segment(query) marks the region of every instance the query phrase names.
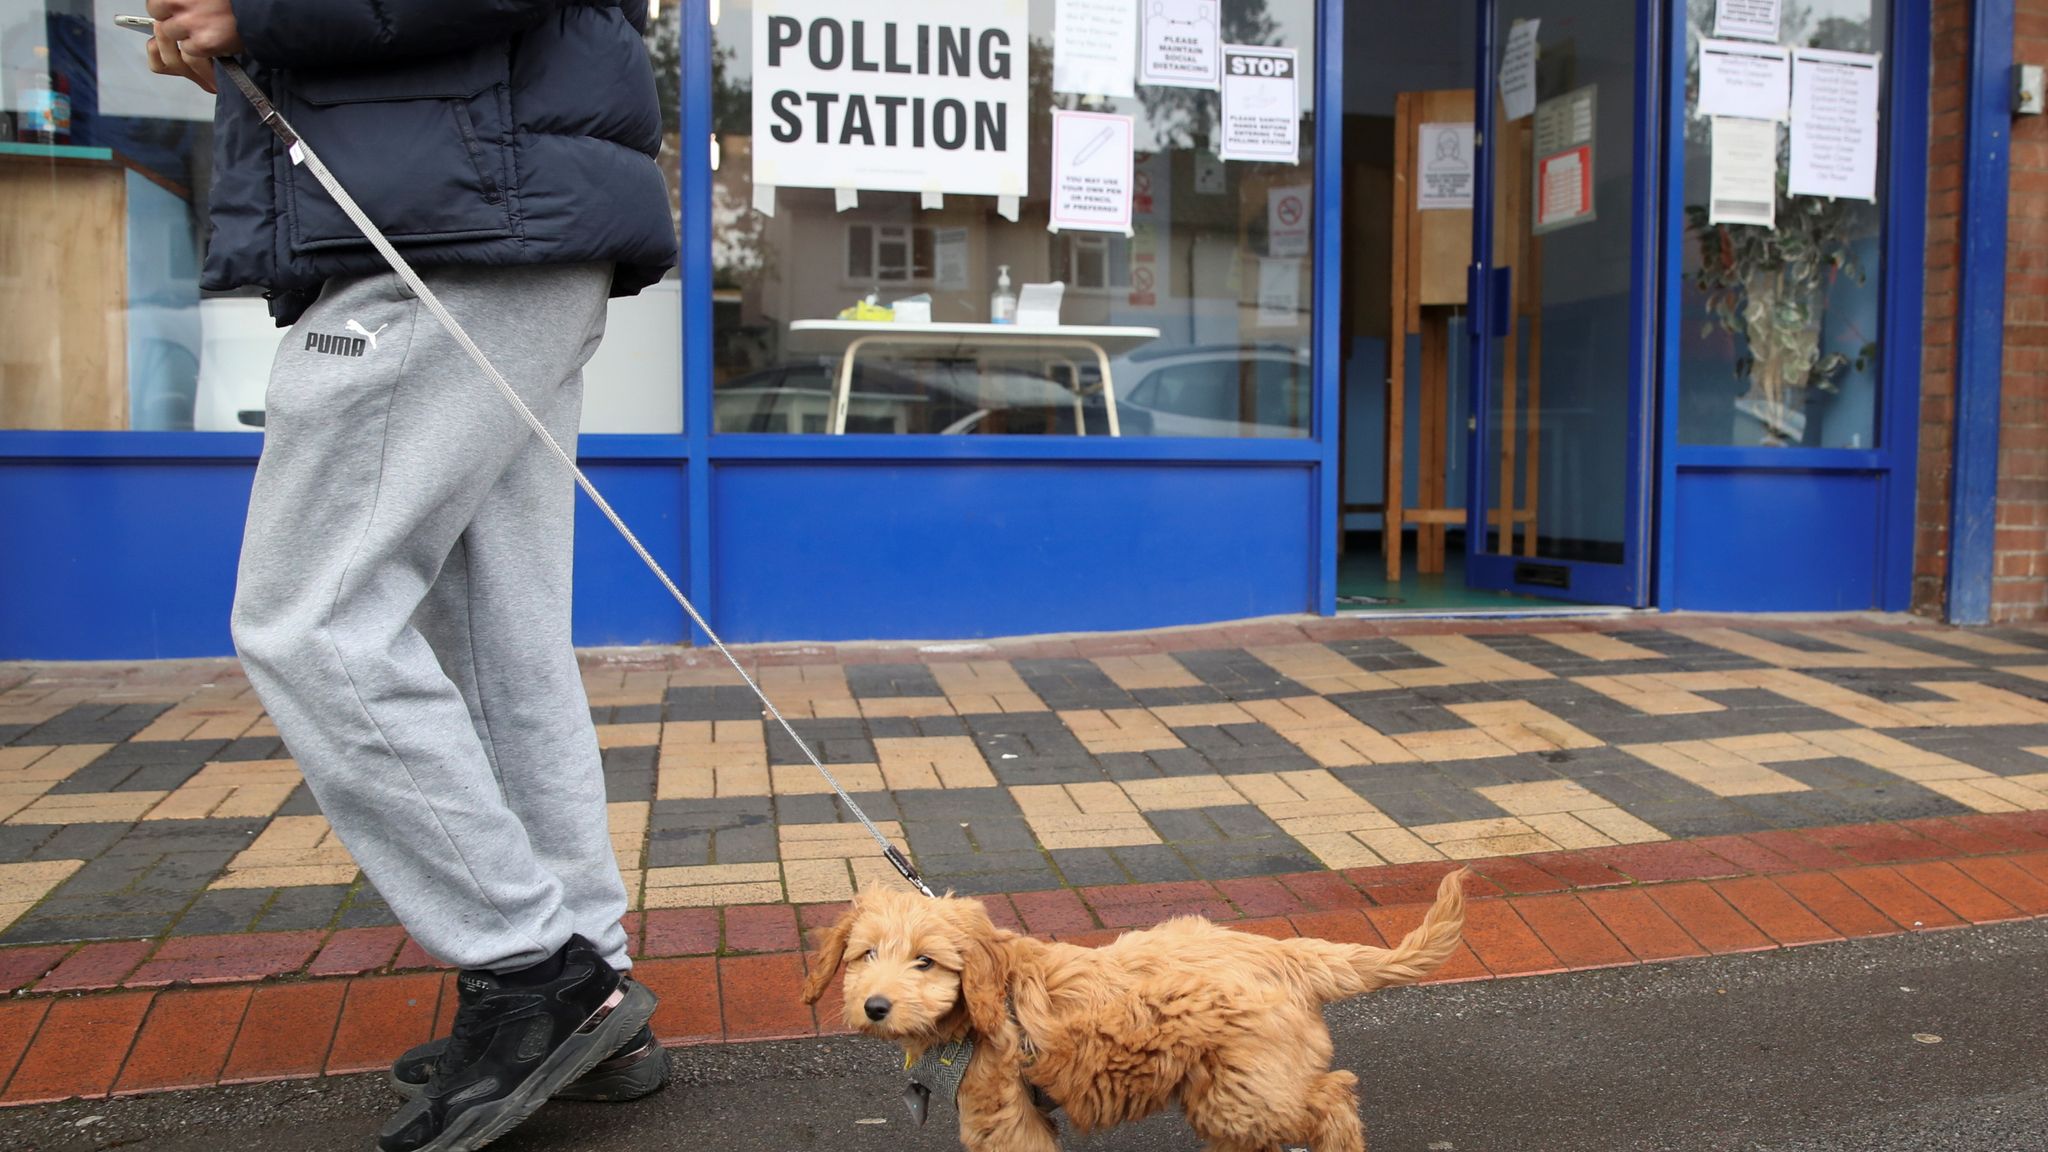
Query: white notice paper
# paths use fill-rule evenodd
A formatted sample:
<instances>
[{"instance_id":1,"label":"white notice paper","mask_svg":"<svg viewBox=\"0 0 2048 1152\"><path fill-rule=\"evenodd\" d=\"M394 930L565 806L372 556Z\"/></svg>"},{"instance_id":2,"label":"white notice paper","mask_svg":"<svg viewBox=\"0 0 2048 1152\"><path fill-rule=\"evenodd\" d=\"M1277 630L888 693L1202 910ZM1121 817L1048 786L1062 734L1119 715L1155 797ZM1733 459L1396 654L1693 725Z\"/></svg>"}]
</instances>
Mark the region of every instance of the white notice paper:
<instances>
[{"instance_id":1,"label":"white notice paper","mask_svg":"<svg viewBox=\"0 0 2048 1152\"><path fill-rule=\"evenodd\" d=\"M1419 179L1417 183L1417 210L1469 210L1473 203L1474 172L1473 159L1474 128L1471 122L1423 123L1419 129L1417 148Z\"/></svg>"},{"instance_id":2,"label":"white notice paper","mask_svg":"<svg viewBox=\"0 0 2048 1152\"><path fill-rule=\"evenodd\" d=\"M1268 192L1268 254L1277 257L1297 257L1307 255L1309 251L1311 184L1270 188Z\"/></svg>"},{"instance_id":3,"label":"white notice paper","mask_svg":"<svg viewBox=\"0 0 2048 1152\"><path fill-rule=\"evenodd\" d=\"M1588 85L1556 98L1538 103L1532 122L1534 182L1532 233L1541 234L1594 219L1595 149L1597 86Z\"/></svg>"},{"instance_id":4,"label":"white notice paper","mask_svg":"<svg viewBox=\"0 0 2048 1152\"><path fill-rule=\"evenodd\" d=\"M942 290L959 290L968 287L969 230L964 227L935 229L934 233L935 249L935 285Z\"/></svg>"},{"instance_id":5,"label":"white notice paper","mask_svg":"<svg viewBox=\"0 0 2048 1152\"><path fill-rule=\"evenodd\" d=\"M849 22L843 0L755 0L752 6L752 176L756 185L976 195L1021 195L1028 187L1029 128L1027 70L1029 5L1011 0L989 0L965 6L954 0L892 0L882 15Z\"/></svg>"},{"instance_id":6,"label":"white notice paper","mask_svg":"<svg viewBox=\"0 0 2048 1152\"><path fill-rule=\"evenodd\" d=\"M1060 323L1061 304L1065 285L1061 280L1048 283L1025 283L1019 292L1015 324L1021 327L1057 327Z\"/></svg>"},{"instance_id":7,"label":"white notice paper","mask_svg":"<svg viewBox=\"0 0 2048 1152\"><path fill-rule=\"evenodd\" d=\"M1128 98L1134 94L1133 77L1138 36L1138 0L1058 0L1055 8L1053 48L1054 71L1053 86L1057 93Z\"/></svg>"},{"instance_id":8,"label":"white notice paper","mask_svg":"<svg viewBox=\"0 0 2048 1152\"><path fill-rule=\"evenodd\" d=\"M1713 31L1714 37L1735 37L1774 42L1779 39L1781 20L1781 0L1718 0Z\"/></svg>"},{"instance_id":9,"label":"white notice paper","mask_svg":"<svg viewBox=\"0 0 2048 1152\"><path fill-rule=\"evenodd\" d=\"M1500 68L1500 93L1506 119L1511 122L1527 117L1533 112L1536 96L1536 77L1537 41L1540 19L1529 19L1516 21L1509 30Z\"/></svg>"},{"instance_id":10,"label":"white notice paper","mask_svg":"<svg viewBox=\"0 0 2048 1152\"><path fill-rule=\"evenodd\" d=\"M1299 110L1297 54L1295 49L1227 45L1223 47L1224 71L1221 87L1222 126L1219 150L1224 160L1259 161L1298 164Z\"/></svg>"},{"instance_id":11,"label":"white notice paper","mask_svg":"<svg viewBox=\"0 0 2048 1152\"><path fill-rule=\"evenodd\" d=\"M1777 188L1778 126L1775 122L1733 118L1714 118L1712 126L1709 222L1713 224L1740 224L1774 228Z\"/></svg>"},{"instance_id":12,"label":"white notice paper","mask_svg":"<svg viewBox=\"0 0 2048 1152\"><path fill-rule=\"evenodd\" d=\"M1827 196L1874 201L1878 139L1878 56L1811 49L1796 49L1793 54L1792 115L1788 185L1791 195Z\"/></svg>"},{"instance_id":13,"label":"white notice paper","mask_svg":"<svg viewBox=\"0 0 2048 1152\"><path fill-rule=\"evenodd\" d=\"M1705 117L1724 116L1777 121L1786 120L1790 79L1790 51L1779 46L1702 39L1699 49L1700 85L1696 114Z\"/></svg>"},{"instance_id":14,"label":"white notice paper","mask_svg":"<svg viewBox=\"0 0 2048 1152\"><path fill-rule=\"evenodd\" d=\"M1133 160L1134 124L1130 116L1070 111L1053 109L1052 161L1050 230L1074 229L1128 234L1132 230Z\"/></svg>"},{"instance_id":15,"label":"white notice paper","mask_svg":"<svg viewBox=\"0 0 2048 1152\"><path fill-rule=\"evenodd\" d=\"M1300 275L1301 263L1300 259L1261 257L1259 263L1257 310L1255 324L1261 328L1295 328L1300 324Z\"/></svg>"},{"instance_id":16,"label":"white notice paper","mask_svg":"<svg viewBox=\"0 0 2048 1152\"><path fill-rule=\"evenodd\" d=\"M1146 0L1140 61L1140 82L1151 85L1216 89L1221 81L1219 0Z\"/></svg>"}]
</instances>

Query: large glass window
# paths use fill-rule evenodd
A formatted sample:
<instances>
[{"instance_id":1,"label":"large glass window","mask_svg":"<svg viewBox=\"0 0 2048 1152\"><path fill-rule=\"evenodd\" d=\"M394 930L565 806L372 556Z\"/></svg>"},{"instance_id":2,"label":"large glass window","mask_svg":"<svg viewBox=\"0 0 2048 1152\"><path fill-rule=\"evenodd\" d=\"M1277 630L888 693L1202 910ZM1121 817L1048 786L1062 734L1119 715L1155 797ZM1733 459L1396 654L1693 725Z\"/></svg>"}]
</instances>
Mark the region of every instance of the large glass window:
<instances>
[{"instance_id":1,"label":"large glass window","mask_svg":"<svg viewBox=\"0 0 2048 1152\"><path fill-rule=\"evenodd\" d=\"M1788 123L1708 115L1729 105L1701 102L1701 40L1715 37L1716 0L1689 0L1685 141L1687 240L1682 280L1679 435L1685 445L1873 448L1877 445L1883 216L1888 158L1883 147L1884 69L1877 60L1865 69L1875 90L1876 121L1858 113L1856 58L1839 56L1828 61L1837 75L1813 77L1821 104L1802 98L1798 76L1789 87ZM1784 6L1777 46L1882 56L1889 13L1887 0L1814 0ZM1875 170L1869 196L1809 194L1817 175L1854 185L1859 157ZM1823 126L1834 153L1820 154L1826 143L1794 147L1801 116ZM1761 79L1770 76L1764 64L1733 65ZM1839 171L1814 173L1820 164L1835 164ZM1775 162L1768 185L1760 173Z\"/></svg>"},{"instance_id":2,"label":"large glass window","mask_svg":"<svg viewBox=\"0 0 2048 1152\"><path fill-rule=\"evenodd\" d=\"M147 72L144 37L113 25L112 14L144 7L77 0L0 0L0 326L0 429L261 431L269 365L285 333L274 326L259 292L202 293L198 276L205 254L215 99L184 81ZM680 280L673 276L633 298L613 301L606 339L586 370L586 432L680 432ZM662 163L676 187L679 4L664 4L648 38L660 80L666 131Z\"/></svg>"},{"instance_id":3,"label":"large glass window","mask_svg":"<svg viewBox=\"0 0 2048 1152\"><path fill-rule=\"evenodd\" d=\"M1309 208L1313 166L1314 0L1128 3L1133 41L1119 41L1110 5L1033 0L1021 4L782 0L724 0L714 30L714 390L718 431L1307 437L1311 429ZM1294 108L1277 113L1299 141L1294 161L1225 159L1223 94L1210 88L1131 82L1148 44L1162 45L1185 17L1190 40L1294 49ZM1056 110L1130 117L1129 230L1053 229ZM831 186L829 150L788 159L799 145L824 149L886 144L892 137L925 148L910 160L878 161L867 185ZM1028 311L1032 285L1061 285L1056 322L990 328L1004 274ZM1002 101L1010 69L1021 69L1021 123L1011 123ZM1065 152L1077 166L1105 122L1093 121ZM1107 23L1056 30L1055 10ZM1022 171L1012 202L999 191L1000 171Z\"/></svg>"}]
</instances>

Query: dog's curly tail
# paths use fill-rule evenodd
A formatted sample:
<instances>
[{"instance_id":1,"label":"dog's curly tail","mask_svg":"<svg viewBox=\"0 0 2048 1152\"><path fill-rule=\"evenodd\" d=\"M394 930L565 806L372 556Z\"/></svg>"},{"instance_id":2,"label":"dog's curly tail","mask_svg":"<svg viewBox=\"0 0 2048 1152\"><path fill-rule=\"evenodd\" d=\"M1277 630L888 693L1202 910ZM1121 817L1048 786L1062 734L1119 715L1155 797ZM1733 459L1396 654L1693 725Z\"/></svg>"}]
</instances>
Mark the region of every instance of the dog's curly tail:
<instances>
[{"instance_id":1,"label":"dog's curly tail","mask_svg":"<svg viewBox=\"0 0 2048 1152\"><path fill-rule=\"evenodd\" d=\"M1300 938L1288 942L1297 946L1309 971L1311 987L1323 1003L1333 1002L1379 988L1417 982L1430 974L1450 956L1460 942L1464 920L1463 881L1470 869L1461 868L1443 877L1435 900L1420 924L1391 949Z\"/></svg>"}]
</instances>

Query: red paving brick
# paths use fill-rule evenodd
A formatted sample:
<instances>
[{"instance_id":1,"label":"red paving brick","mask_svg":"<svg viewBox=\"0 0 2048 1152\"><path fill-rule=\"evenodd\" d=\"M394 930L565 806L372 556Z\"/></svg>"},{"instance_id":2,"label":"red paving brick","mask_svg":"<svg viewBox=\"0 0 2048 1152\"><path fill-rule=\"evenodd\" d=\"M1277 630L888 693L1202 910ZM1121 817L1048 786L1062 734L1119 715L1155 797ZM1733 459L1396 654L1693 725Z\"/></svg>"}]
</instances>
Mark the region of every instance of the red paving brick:
<instances>
[{"instance_id":1,"label":"red paving brick","mask_svg":"<svg viewBox=\"0 0 2048 1152\"><path fill-rule=\"evenodd\" d=\"M2033 822L2021 818L2030 815L2026 813L1997 813L1962 817L1981 830L2004 838L2013 850L2031 852L2048 851L2048 829L2036 827Z\"/></svg>"},{"instance_id":2,"label":"red paving brick","mask_svg":"<svg viewBox=\"0 0 2048 1152\"><path fill-rule=\"evenodd\" d=\"M1349 870L1342 874L1377 905L1426 904L1434 901L1442 877L1461 866L1450 862L1390 865ZM1497 893L1498 887L1482 877L1469 877L1465 884L1468 898Z\"/></svg>"},{"instance_id":3,"label":"red paving brick","mask_svg":"<svg viewBox=\"0 0 2048 1152\"><path fill-rule=\"evenodd\" d=\"M81 947L40 982L35 990L39 992L63 992L96 991L115 988L147 958L155 942L138 940L90 943Z\"/></svg>"},{"instance_id":4,"label":"red paving brick","mask_svg":"<svg viewBox=\"0 0 2048 1152\"><path fill-rule=\"evenodd\" d=\"M438 1037L450 1035L455 1017L460 1005L458 978L459 973L453 970L442 972L442 982L433 1034Z\"/></svg>"},{"instance_id":5,"label":"red paving brick","mask_svg":"<svg viewBox=\"0 0 2048 1152\"><path fill-rule=\"evenodd\" d=\"M1285 916L1308 909L1293 893L1273 878L1245 878L1217 881L1215 887L1245 917Z\"/></svg>"},{"instance_id":6,"label":"red paving brick","mask_svg":"<svg viewBox=\"0 0 2048 1152\"><path fill-rule=\"evenodd\" d=\"M1532 853L1521 858L1557 877L1570 889L1587 889L1629 884L1629 878L1603 863L1571 852Z\"/></svg>"},{"instance_id":7,"label":"red paving brick","mask_svg":"<svg viewBox=\"0 0 2048 1152\"><path fill-rule=\"evenodd\" d=\"M1290 918L1298 935L1339 942L1381 947L1387 944L1361 910L1341 909L1299 913Z\"/></svg>"},{"instance_id":8,"label":"red paving brick","mask_svg":"<svg viewBox=\"0 0 2048 1152\"><path fill-rule=\"evenodd\" d=\"M1938 901L1890 867L1875 866L1840 870L1835 874L1839 879L1895 922L1908 929L1925 930L1959 926L1964 922Z\"/></svg>"},{"instance_id":9,"label":"red paving brick","mask_svg":"<svg viewBox=\"0 0 2048 1152\"><path fill-rule=\"evenodd\" d=\"M1750 876L1712 882L1712 888L1753 925L1779 944L1788 946L1839 940L1844 937L1766 876Z\"/></svg>"},{"instance_id":10,"label":"red paving brick","mask_svg":"<svg viewBox=\"0 0 2048 1152\"><path fill-rule=\"evenodd\" d=\"M1758 874L1800 870L1801 864L1749 836L1729 835L1693 840L1694 844L1730 862L1746 873Z\"/></svg>"},{"instance_id":11,"label":"red paving brick","mask_svg":"<svg viewBox=\"0 0 2048 1152\"><path fill-rule=\"evenodd\" d=\"M813 1008L819 1035L824 1036L852 1034L857 1029L847 1021L843 984L844 972L837 972L831 979Z\"/></svg>"},{"instance_id":12,"label":"red paving brick","mask_svg":"<svg viewBox=\"0 0 2048 1152\"><path fill-rule=\"evenodd\" d=\"M2041 852L2012 857L2012 861L2016 866L2048 883L2048 852Z\"/></svg>"},{"instance_id":13,"label":"red paving brick","mask_svg":"<svg viewBox=\"0 0 2048 1152\"><path fill-rule=\"evenodd\" d=\"M1463 940L1487 969L1500 976L1535 974L1563 971L1566 967L1521 918L1510 903L1500 898L1467 902Z\"/></svg>"},{"instance_id":14,"label":"red paving brick","mask_svg":"<svg viewBox=\"0 0 2048 1152\"><path fill-rule=\"evenodd\" d=\"M1369 902L1365 895L1341 876L1333 873L1321 872L1284 875L1275 878L1309 908L1316 911L1324 911L1362 907Z\"/></svg>"},{"instance_id":15,"label":"red paving brick","mask_svg":"<svg viewBox=\"0 0 2048 1152\"><path fill-rule=\"evenodd\" d=\"M1657 961L1704 955L1706 950L1642 891L1629 889L1592 891L1581 894L1580 901L1638 958L1645 961Z\"/></svg>"},{"instance_id":16,"label":"red paving brick","mask_svg":"<svg viewBox=\"0 0 2048 1152\"><path fill-rule=\"evenodd\" d=\"M346 982L337 980L257 987L220 1079L224 1083L303 1078L317 1075L323 1067L344 998Z\"/></svg>"},{"instance_id":17,"label":"red paving brick","mask_svg":"<svg viewBox=\"0 0 2048 1152\"><path fill-rule=\"evenodd\" d=\"M322 933L313 931L283 933L257 933L238 935L179 937L166 941L148 961L123 982L127 987L159 987L176 982L203 984L253 980L299 971L321 945Z\"/></svg>"},{"instance_id":18,"label":"red paving brick","mask_svg":"<svg viewBox=\"0 0 2048 1152\"><path fill-rule=\"evenodd\" d=\"M1849 859L1831 848L1808 838L1800 832L1791 830L1771 830L1747 834L1744 838L1779 854L1799 867L1810 870L1839 868L1852 863Z\"/></svg>"},{"instance_id":19,"label":"red paving brick","mask_svg":"<svg viewBox=\"0 0 2048 1152\"><path fill-rule=\"evenodd\" d=\"M1499 857L1469 862L1476 874L1491 882L1507 895L1523 895L1563 891L1568 886L1563 880L1535 865L1517 857Z\"/></svg>"},{"instance_id":20,"label":"red paving brick","mask_svg":"<svg viewBox=\"0 0 2048 1152\"><path fill-rule=\"evenodd\" d=\"M798 905L798 915L805 949L815 949L826 932L850 906L849 901L829 904Z\"/></svg>"},{"instance_id":21,"label":"red paving brick","mask_svg":"<svg viewBox=\"0 0 2048 1152\"><path fill-rule=\"evenodd\" d=\"M0 949L0 996L34 983L55 968L69 953L70 945L54 945Z\"/></svg>"},{"instance_id":22,"label":"red paving brick","mask_svg":"<svg viewBox=\"0 0 2048 1152\"><path fill-rule=\"evenodd\" d=\"M4 1088L21 1057L27 1049L50 1006L50 1001L41 999L13 1002L0 1001L0 1088Z\"/></svg>"},{"instance_id":23,"label":"red paving brick","mask_svg":"<svg viewBox=\"0 0 2048 1152\"><path fill-rule=\"evenodd\" d=\"M1888 864L1936 858L1950 854L1950 850L1940 842L1893 823L1809 829L1807 835L1818 842L1834 848L1859 864Z\"/></svg>"},{"instance_id":24,"label":"red paving brick","mask_svg":"<svg viewBox=\"0 0 2048 1152\"><path fill-rule=\"evenodd\" d=\"M1835 931L1847 937L1864 937L1894 934L1903 929L1830 872L1800 872L1775 877L1776 883Z\"/></svg>"},{"instance_id":25,"label":"red paving brick","mask_svg":"<svg viewBox=\"0 0 2048 1152\"><path fill-rule=\"evenodd\" d=\"M734 905L724 909L724 950L728 952L774 952L795 950L799 944L794 910L790 905Z\"/></svg>"},{"instance_id":26,"label":"red paving brick","mask_svg":"<svg viewBox=\"0 0 2048 1152\"><path fill-rule=\"evenodd\" d=\"M1070 889L1057 889L1049 891L1012 893L1012 902L1031 933L1041 935L1089 930L1097 927L1097 921L1077 893Z\"/></svg>"},{"instance_id":27,"label":"red paving brick","mask_svg":"<svg viewBox=\"0 0 2048 1152\"><path fill-rule=\"evenodd\" d=\"M221 987L171 991L157 995L114 1088L115 1095L203 1087L216 1083L241 1024L253 991L251 987Z\"/></svg>"},{"instance_id":28,"label":"red paving brick","mask_svg":"<svg viewBox=\"0 0 2048 1152\"><path fill-rule=\"evenodd\" d=\"M2023 915L2010 904L1944 860L1897 865L1899 874L1938 900L1957 915L1974 923L1989 923L2017 919Z\"/></svg>"},{"instance_id":29,"label":"red paving brick","mask_svg":"<svg viewBox=\"0 0 2048 1152\"><path fill-rule=\"evenodd\" d=\"M425 951L417 942L407 937L390 967L395 970L401 971L428 968L444 968L448 967Z\"/></svg>"},{"instance_id":30,"label":"red paving brick","mask_svg":"<svg viewBox=\"0 0 2048 1152\"><path fill-rule=\"evenodd\" d=\"M154 996L148 993L117 993L54 1001L41 1026L0 1097L0 1103L19 1104L40 1103L80 1096L103 1097L111 1088Z\"/></svg>"},{"instance_id":31,"label":"red paving brick","mask_svg":"<svg viewBox=\"0 0 2048 1152\"><path fill-rule=\"evenodd\" d=\"M1563 965L1574 970L1634 963L1635 958L1624 944L1574 894L1521 896L1510 900L1510 904Z\"/></svg>"},{"instance_id":32,"label":"red paving brick","mask_svg":"<svg viewBox=\"0 0 2048 1152\"><path fill-rule=\"evenodd\" d=\"M719 990L716 960L710 957L642 960L634 965L633 976L655 993L659 1001L652 1023L657 1038L666 1044L699 1043L721 1039L722 1029L718 1008Z\"/></svg>"},{"instance_id":33,"label":"red paving brick","mask_svg":"<svg viewBox=\"0 0 2048 1152\"><path fill-rule=\"evenodd\" d=\"M1956 867L1972 879L2028 915L2035 916L2048 915L2048 884L2030 874L2010 860L1999 858L1955 860Z\"/></svg>"},{"instance_id":34,"label":"red paving brick","mask_svg":"<svg viewBox=\"0 0 2048 1152\"><path fill-rule=\"evenodd\" d=\"M1393 947L1422 921L1427 906L1415 902L1396 905L1368 908L1364 913L1382 937ZM1444 964L1423 982L1447 982L1484 978L1491 974L1473 952L1469 943L1462 942Z\"/></svg>"},{"instance_id":35,"label":"red paving brick","mask_svg":"<svg viewBox=\"0 0 2048 1152\"><path fill-rule=\"evenodd\" d=\"M307 974L314 977L355 975L383 968L392 961L405 938L403 928L391 926L350 929L345 929L334 933L307 968Z\"/></svg>"},{"instance_id":36,"label":"red paving brick","mask_svg":"<svg viewBox=\"0 0 2048 1152\"><path fill-rule=\"evenodd\" d=\"M1136 928L1149 927L1181 915L1201 915L1217 921L1237 919L1237 913L1206 882L1181 882L1081 888L1081 897L1093 909L1103 925L1113 928Z\"/></svg>"},{"instance_id":37,"label":"red paving brick","mask_svg":"<svg viewBox=\"0 0 2048 1152\"><path fill-rule=\"evenodd\" d=\"M725 1035L728 1040L782 1038L813 1035L815 1028L810 1008L801 1003L800 994L804 974L801 959L793 953L723 957L717 963Z\"/></svg>"},{"instance_id":38,"label":"red paving brick","mask_svg":"<svg viewBox=\"0 0 2048 1152\"><path fill-rule=\"evenodd\" d=\"M1720 856L1687 841L1667 841L1587 850L1584 854L1587 858L1606 864L1641 883L1658 883L1739 875L1743 870Z\"/></svg>"},{"instance_id":39,"label":"red paving brick","mask_svg":"<svg viewBox=\"0 0 2048 1152\"><path fill-rule=\"evenodd\" d=\"M360 978L350 982L326 1064L326 1072L334 1074L382 1069L409 1048L433 1038L443 979L438 973L417 973L408 975Z\"/></svg>"},{"instance_id":40,"label":"red paving brick","mask_svg":"<svg viewBox=\"0 0 2048 1152\"><path fill-rule=\"evenodd\" d=\"M2024 841L2033 837L2006 832L1995 825L1968 818L1931 817L1899 822L1901 826L1944 845L1947 850L1944 854L1971 856L1997 854L2034 847Z\"/></svg>"},{"instance_id":41,"label":"red paving brick","mask_svg":"<svg viewBox=\"0 0 2048 1152\"><path fill-rule=\"evenodd\" d=\"M1704 947L1715 955L1770 949L1775 943L1705 884L1684 884L1648 888L1652 900Z\"/></svg>"}]
</instances>

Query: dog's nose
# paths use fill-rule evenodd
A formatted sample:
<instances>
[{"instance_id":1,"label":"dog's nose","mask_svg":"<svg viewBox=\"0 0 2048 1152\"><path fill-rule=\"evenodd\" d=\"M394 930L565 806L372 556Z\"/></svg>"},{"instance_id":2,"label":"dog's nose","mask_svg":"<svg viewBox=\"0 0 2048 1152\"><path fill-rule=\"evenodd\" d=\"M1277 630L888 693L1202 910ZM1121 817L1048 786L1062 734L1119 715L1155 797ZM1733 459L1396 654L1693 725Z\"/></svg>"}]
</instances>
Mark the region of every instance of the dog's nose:
<instances>
[{"instance_id":1,"label":"dog's nose","mask_svg":"<svg viewBox=\"0 0 2048 1152\"><path fill-rule=\"evenodd\" d=\"M878 995L868 998L865 1002L864 1007L865 1013L870 1020L879 1022L887 1016L891 1009L891 1002L886 998Z\"/></svg>"}]
</instances>

